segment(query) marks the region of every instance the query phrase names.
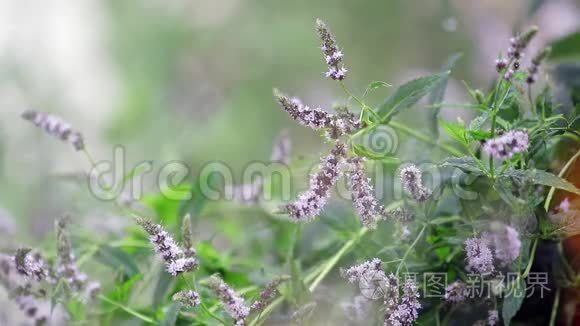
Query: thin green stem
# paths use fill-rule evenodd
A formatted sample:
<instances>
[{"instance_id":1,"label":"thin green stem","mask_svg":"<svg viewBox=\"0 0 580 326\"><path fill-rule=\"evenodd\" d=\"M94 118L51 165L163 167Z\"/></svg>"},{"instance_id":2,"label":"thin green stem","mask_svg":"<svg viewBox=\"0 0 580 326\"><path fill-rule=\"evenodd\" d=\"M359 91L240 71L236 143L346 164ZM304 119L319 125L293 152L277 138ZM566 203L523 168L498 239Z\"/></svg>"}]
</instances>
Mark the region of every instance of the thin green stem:
<instances>
[{"instance_id":1,"label":"thin green stem","mask_svg":"<svg viewBox=\"0 0 580 326\"><path fill-rule=\"evenodd\" d=\"M449 146L445 144L442 144L436 141L431 137L421 133L405 125L395 121L390 121L389 124L390 126L415 138L428 144L438 147L452 155L457 156L463 156L463 153L453 147Z\"/></svg>"},{"instance_id":2,"label":"thin green stem","mask_svg":"<svg viewBox=\"0 0 580 326\"><path fill-rule=\"evenodd\" d=\"M332 257L325 263L325 267L322 269L320 273L309 287L309 289L312 293L320 283L338 262L358 241L364 234L368 232L368 228L364 227L354 237L344 244L342 248Z\"/></svg>"},{"instance_id":3,"label":"thin green stem","mask_svg":"<svg viewBox=\"0 0 580 326\"><path fill-rule=\"evenodd\" d=\"M339 83L343 90L348 96L352 98L360 105L363 110L367 107L365 103L360 100L360 99L351 93L345 85L343 81L340 81Z\"/></svg>"},{"instance_id":4,"label":"thin green stem","mask_svg":"<svg viewBox=\"0 0 580 326\"><path fill-rule=\"evenodd\" d=\"M556 291L553 305L550 318L549 326L554 326L556 323L556 319L558 311L560 299L561 292L561 288L559 287L557 287Z\"/></svg>"},{"instance_id":5,"label":"thin green stem","mask_svg":"<svg viewBox=\"0 0 580 326\"><path fill-rule=\"evenodd\" d=\"M491 134L491 138L494 138L496 134L496 127L497 115L499 110L505 101L511 89L511 84L506 91L502 99L499 104L495 103L496 97L497 94L494 94L494 101L492 111ZM489 170L491 178L495 180L494 163L494 158L490 154L489 161ZM496 92L499 92L501 83L503 79L500 78Z\"/></svg>"},{"instance_id":6,"label":"thin green stem","mask_svg":"<svg viewBox=\"0 0 580 326\"><path fill-rule=\"evenodd\" d=\"M310 274L305 276L304 280L307 284L313 277L314 279L308 288L312 293L325 277L345 254L368 232L368 228L361 228L359 232L351 239L344 244L335 255L330 258L319 268L315 268ZM261 314L262 318L266 316L277 306L283 302L284 298L280 297L275 300L268 305ZM253 326L261 325L261 321L256 318L248 325Z\"/></svg>"},{"instance_id":7,"label":"thin green stem","mask_svg":"<svg viewBox=\"0 0 580 326\"><path fill-rule=\"evenodd\" d=\"M423 225L420 231L414 241L406 251L404 255L401 259L401 261L398 266L396 271L396 275L399 275L399 272L402 266L404 265L407 258L410 253L414 247L415 247L419 240L422 236L427 227L427 224L423 224Z\"/></svg>"},{"instance_id":8,"label":"thin green stem","mask_svg":"<svg viewBox=\"0 0 580 326\"><path fill-rule=\"evenodd\" d=\"M91 165L91 169L95 168L96 166L96 162L93 157L90 153L85 147L83 150L82 150L85 155L85 156Z\"/></svg>"},{"instance_id":9,"label":"thin green stem","mask_svg":"<svg viewBox=\"0 0 580 326\"><path fill-rule=\"evenodd\" d=\"M145 322L152 324L155 324L155 321L152 319L130 308L103 295L99 295L98 297L99 299L115 306L136 317L140 319Z\"/></svg>"},{"instance_id":10,"label":"thin green stem","mask_svg":"<svg viewBox=\"0 0 580 326\"><path fill-rule=\"evenodd\" d=\"M559 171L558 177L562 178L575 161L580 157L580 149L578 152L569 159L560 172ZM546 198L544 208L546 212L549 211L550 205L554 195L556 189L555 187L551 187Z\"/></svg>"}]
</instances>

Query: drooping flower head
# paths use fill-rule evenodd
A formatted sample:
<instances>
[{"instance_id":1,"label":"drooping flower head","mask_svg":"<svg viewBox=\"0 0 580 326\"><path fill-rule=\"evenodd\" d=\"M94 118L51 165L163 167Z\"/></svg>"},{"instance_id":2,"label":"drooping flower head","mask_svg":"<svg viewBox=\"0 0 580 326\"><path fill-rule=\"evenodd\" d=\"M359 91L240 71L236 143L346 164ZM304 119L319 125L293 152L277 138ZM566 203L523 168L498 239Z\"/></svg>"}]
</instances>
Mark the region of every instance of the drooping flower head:
<instances>
[{"instance_id":1,"label":"drooping flower head","mask_svg":"<svg viewBox=\"0 0 580 326\"><path fill-rule=\"evenodd\" d=\"M489 155L497 159L501 159L502 160L512 158L515 154L527 151L529 144L529 137L527 132L522 130L512 130L498 137L486 141L483 146L483 150Z\"/></svg>"},{"instance_id":2,"label":"drooping flower head","mask_svg":"<svg viewBox=\"0 0 580 326\"><path fill-rule=\"evenodd\" d=\"M339 50L334 36L323 21L317 18L316 24L316 28L319 34L322 44L321 48L326 62L329 68L330 69L326 72L326 76L334 80L343 80L346 76L347 71L342 63L343 59L343 53Z\"/></svg>"},{"instance_id":3,"label":"drooping flower head","mask_svg":"<svg viewBox=\"0 0 580 326\"><path fill-rule=\"evenodd\" d=\"M363 278L368 278L373 275L380 273L384 274L382 261L378 257L373 259L362 263L358 265L351 266L351 267L345 270L341 270L341 276L346 279L351 283L359 281Z\"/></svg>"},{"instance_id":4,"label":"drooping flower head","mask_svg":"<svg viewBox=\"0 0 580 326\"><path fill-rule=\"evenodd\" d=\"M363 225L370 228L376 228L376 221L381 217L384 212L384 206L379 202L375 196L373 187L370 183L370 179L366 175L363 158L356 157L348 160L348 168L346 173L347 181L347 185L351 194L351 199Z\"/></svg>"},{"instance_id":5,"label":"drooping flower head","mask_svg":"<svg viewBox=\"0 0 580 326\"><path fill-rule=\"evenodd\" d=\"M61 118L51 114L29 110L22 113L22 118L31 122L38 127L43 129L50 135L57 137L66 142L70 142L77 151L84 150L84 142L82 134L72 129L71 125L63 120Z\"/></svg>"},{"instance_id":6,"label":"drooping flower head","mask_svg":"<svg viewBox=\"0 0 580 326\"><path fill-rule=\"evenodd\" d=\"M274 95L281 106L294 120L305 126L315 129L319 129L328 128L330 124L332 115L319 108L312 109L304 104L297 98L290 98L277 90L278 89L274 89Z\"/></svg>"},{"instance_id":7,"label":"drooping flower head","mask_svg":"<svg viewBox=\"0 0 580 326\"><path fill-rule=\"evenodd\" d=\"M212 276L209 280L208 285L215 293L223 304L226 311L234 320L234 325L241 326L245 325L245 320L250 312L250 308L246 304L244 299L239 295L227 284L220 278L216 276Z\"/></svg>"},{"instance_id":8,"label":"drooping flower head","mask_svg":"<svg viewBox=\"0 0 580 326\"><path fill-rule=\"evenodd\" d=\"M154 245L155 250L166 266L167 272L174 276L178 275L182 273L191 271L198 267L198 262L195 256L186 256L184 252L177 244L173 237L160 225L152 223L150 220L138 217L134 219L149 235L149 241Z\"/></svg>"},{"instance_id":9,"label":"drooping flower head","mask_svg":"<svg viewBox=\"0 0 580 326\"><path fill-rule=\"evenodd\" d=\"M427 200L431 194L429 190L423 185L422 180L422 174L420 170L414 165L409 165L401 170L400 175L401 183L404 189L411 194L414 199L420 202Z\"/></svg>"},{"instance_id":10,"label":"drooping flower head","mask_svg":"<svg viewBox=\"0 0 580 326\"><path fill-rule=\"evenodd\" d=\"M280 295L280 294L277 288L283 282L289 279L289 276L280 276L268 282L260 294L258 300L254 301L250 307L252 311L256 312L260 312L264 310L268 304L270 304L274 299Z\"/></svg>"},{"instance_id":11,"label":"drooping flower head","mask_svg":"<svg viewBox=\"0 0 580 326\"><path fill-rule=\"evenodd\" d=\"M309 190L299 195L298 199L294 203L283 206L283 211L289 214L295 222L301 222L310 221L319 214L325 205L331 193L331 189L335 184L342 172L342 167L346 154L346 147L342 142L337 142L328 156L322 158L319 167L319 171L310 177L310 184Z\"/></svg>"},{"instance_id":12,"label":"drooping flower head","mask_svg":"<svg viewBox=\"0 0 580 326\"><path fill-rule=\"evenodd\" d=\"M470 238L465 241L465 246L467 262L468 263L467 268L470 271L479 273L484 274L493 272L495 269L493 263L493 258L491 249L489 247L488 241L482 237L483 238Z\"/></svg>"}]
</instances>

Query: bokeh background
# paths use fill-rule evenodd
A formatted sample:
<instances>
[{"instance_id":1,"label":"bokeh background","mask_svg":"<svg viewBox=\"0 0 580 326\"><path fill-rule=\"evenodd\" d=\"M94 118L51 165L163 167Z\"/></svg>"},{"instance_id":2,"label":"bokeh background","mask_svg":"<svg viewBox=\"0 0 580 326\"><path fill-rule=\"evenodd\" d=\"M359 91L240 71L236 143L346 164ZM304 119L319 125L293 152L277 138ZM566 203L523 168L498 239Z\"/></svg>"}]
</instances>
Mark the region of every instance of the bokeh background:
<instances>
[{"instance_id":1,"label":"bokeh background","mask_svg":"<svg viewBox=\"0 0 580 326\"><path fill-rule=\"evenodd\" d=\"M313 161L327 148L319 135L297 125L279 108L272 95L273 86L300 97L307 103L329 109L347 99L338 84L324 77L325 66L314 27L315 18L325 19L345 54L345 63L349 73L345 83L359 95L373 79L396 85L416 77L437 72L450 55L462 51L463 56L453 70L445 98L447 102L460 103L470 100L464 82L474 89L487 89L495 76L494 61L499 52L507 50L509 37L521 28L536 24L541 28L528 53L580 29L580 2L571 0L453 0L410 1L402 0L350 1L162 0L48 0L0 0L0 191L1 243L22 242L37 246L50 242L54 217L68 213L83 227L88 226L98 239L103 224L108 233L123 229L131 220L113 217L108 205L90 197L86 188L66 179L90 168L86 157L36 129L19 117L27 109L51 112L64 118L85 135L87 147L97 160L111 160L113 145L124 146L128 167L152 159L156 168L171 160L185 161L191 167L191 181L202 165L211 160L221 160L240 173L249 160L269 160L273 140L282 129L288 129L293 142L293 157ZM400 135L399 156L430 161L430 151L421 152L418 142ZM410 125L425 131L427 118L419 107L400 117ZM470 119L470 112L456 108L443 110L442 117L447 120ZM380 89L369 97L369 103L378 103L389 94L390 89ZM221 230L233 238L243 232L230 225ZM244 238L262 236L257 226L256 233L245 231ZM238 214L226 210L225 219ZM269 248L247 247L262 252ZM305 171L299 177L306 181Z\"/></svg>"},{"instance_id":2,"label":"bokeh background","mask_svg":"<svg viewBox=\"0 0 580 326\"><path fill-rule=\"evenodd\" d=\"M272 139L283 128L290 128L296 155L317 154L323 144L316 133L308 132L291 121L272 99L272 88L277 87L312 104L327 108L346 99L340 87L322 75L325 70L313 21L319 16L329 24L345 54L349 87L360 95L370 80L381 80L395 85L414 77L438 71L448 56L456 52L465 54L454 70L446 98L447 102L460 102L468 97L461 81L467 81L472 88L487 88L494 74L493 61L508 46L508 39L519 26L540 25L541 32L533 44L534 49L580 28L580 3L571 0L467 1L308 1L251 1L247 0L197 1L128 1L2 0L0 4L0 205L18 220L17 232L42 231L43 217L72 207L70 194L61 195L62 181L48 176L87 170L88 164L84 156L75 154L70 148L44 135L18 117L25 108L52 112L71 122L87 139L87 145L96 159L112 159L112 145L120 144L126 148L128 165L145 160L164 162L176 159L189 162L193 172L207 160L221 160L238 169L250 159L268 159ZM409 114L407 121L421 128L421 115ZM454 119L464 113L456 109L444 111L445 118ZM376 104L389 90L376 93Z\"/></svg>"}]
</instances>

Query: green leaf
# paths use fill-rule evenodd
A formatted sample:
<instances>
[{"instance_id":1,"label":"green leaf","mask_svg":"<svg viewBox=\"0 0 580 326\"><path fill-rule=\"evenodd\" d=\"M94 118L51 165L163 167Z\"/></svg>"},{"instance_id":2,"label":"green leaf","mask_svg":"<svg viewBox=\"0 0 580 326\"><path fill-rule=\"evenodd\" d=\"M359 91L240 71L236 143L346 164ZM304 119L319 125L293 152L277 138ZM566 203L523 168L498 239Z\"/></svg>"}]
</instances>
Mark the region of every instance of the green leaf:
<instances>
[{"instance_id":1,"label":"green leaf","mask_svg":"<svg viewBox=\"0 0 580 326\"><path fill-rule=\"evenodd\" d=\"M509 326L511 320L516 314L519 310L523 302L525 295L525 291L526 287L525 283L521 278L517 283L513 283L507 291L507 293L503 300L502 313L502 317L506 326Z\"/></svg>"},{"instance_id":2,"label":"green leaf","mask_svg":"<svg viewBox=\"0 0 580 326\"><path fill-rule=\"evenodd\" d=\"M440 78L429 95L428 102L430 105L434 105L439 104L444 100L445 91L446 91L449 74L446 74ZM438 127L438 121L439 117L440 107L433 107L428 110L429 121L431 133L433 135L437 138L439 136ZM441 69L442 73L450 71L455 65L455 63L464 55L461 53L456 53L447 58L446 62Z\"/></svg>"},{"instance_id":3,"label":"green leaf","mask_svg":"<svg viewBox=\"0 0 580 326\"><path fill-rule=\"evenodd\" d=\"M174 278L166 271L165 267L160 268L159 276L153 293L152 302L152 306L156 307L162 304L164 301L167 293L174 281Z\"/></svg>"},{"instance_id":4,"label":"green leaf","mask_svg":"<svg viewBox=\"0 0 580 326\"><path fill-rule=\"evenodd\" d=\"M462 157L452 157L445 160L438 164L440 167L444 167L448 166L458 168L466 172L470 172L476 174L484 174L480 167L475 158L468 156Z\"/></svg>"},{"instance_id":5,"label":"green leaf","mask_svg":"<svg viewBox=\"0 0 580 326\"><path fill-rule=\"evenodd\" d=\"M142 279L142 274L137 274L128 280L117 286L108 294L108 297L114 298L118 302L126 303L130 296L130 293L137 283L139 281Z\"/></svg>"},{"instance_id":6,"label":"green leaf","mask_svg":"<svg viewBox=\"0 0 580 326\"><path fill-rule=\"evenodd\" d=\"M433 224L436 225L448 223L456 221L462 220L462 217L458 216L443 216L431 220L430 222L429 220L429 224Z\"/></svg>"},{"instance_id":7,"label":"green leaf","mask_svg":"<svg viewBox=\"0 0 580 326\"><path fill-rule=\"evenodd\" d=\"M527 178L535 184L543 185L567 191L575 194L580 195L580 189L576 188L574 185L563 179L551 173L544 171L535 169L525 170L516 170L512 169L505 172L502 176L513 178Z\"/></svg>"},{"instance_id":8,"label":"green leaf","mask_svg":"<svg viewBox=\"0 0 580 326\"><path fill-rule=\"evenodd\" d=\"M379 108L378 111L379 116L383 117L384 122L390 121L390 119L401 111L415 104L423 97L433 90L441 79L449 74L449 72L422 77L410 81L398 87L394 94L388 97Z\"/></svg>"},{"instance_id":9,"label":"green leaf","mask_svg":"<svg viewBox=\"0 0 580 326\"><path fill-rule=\"evenodd\" d=\"M580 58L580 31L577 31L555 41L551 43L552 50L549 59L552 60L572 60Z\"/></svg>"},{"instance_id":10,"label":"green leaf","mask_svg":"<svg viewBox=\"0 0 580 326\"><path fill-rule=\"evenodd\" d=\"M194 218L198 216L201 212L205 206L207 202L207 198L203 194L201 187L202 182L212 187L216 185L219 181L219 176L215 173L213 173L208 176L207 180L196 180L191 187L190 191L191 197L189 200L182 202L180 206L179 213L180 217L185 215L189 213Z\"/></svg>"},{"instance_id":11,"label":"green leaf","mask_svg":"<svg viewBox=\"0 0 580 326\"><path fill-rule=\"evenodd\" d=\"M359 144L353 144L353 151L359 156L366 157L372 160L379 160L384 161L390 163L398 163L399 161L396 157L390 154L384 154L372 151L363 145Z\"/></svg>"},{"instance_id":12,"label":"green leaf","mask_svg":"<svg viewBox=\"0 0 580 326\"><path fill-rule=\"evenodd\" d=\"M124 251L119 248L114 247L104 244L99 247L98 251L95 256L99 261L116 271L121 269L125 275L129 278L134 276L140 273L139 269L132 256L128 254Z\"/></svg>"},{"instance_id":13,"label":"green leaf","mask_svg":"<svg viewBox=\"0 0 580 326\"><path fill-rule=\"evenodd\" d=\"M468 140L467 142L465 126L462 124L443 121L441 121L441 124L444 129L449 136L453 139L463 144L468 145Z\"/></svg>"},{"instance_id":14,"label":"green leaf","mask_svg":"<svg viewBox=\"0 0 580 326\"><path fill-rule=\"evenodd\" d=\"M393 86L383 81L372 81L367 87L363 95L364 98L370 92L379 88L387 87L391 87Z\"/></svg>"}]
</instances>

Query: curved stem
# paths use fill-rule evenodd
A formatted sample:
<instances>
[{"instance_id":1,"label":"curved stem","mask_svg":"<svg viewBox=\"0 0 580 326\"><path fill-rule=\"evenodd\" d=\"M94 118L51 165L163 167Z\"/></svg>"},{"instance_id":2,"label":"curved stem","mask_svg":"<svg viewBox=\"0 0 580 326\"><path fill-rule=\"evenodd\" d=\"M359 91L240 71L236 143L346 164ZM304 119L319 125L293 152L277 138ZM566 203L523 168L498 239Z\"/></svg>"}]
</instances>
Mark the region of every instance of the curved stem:
<instances>
[{"instance_id":1,"label":"curved stem","mask_svg":"<svg viewBox=\"0 0 580 326\"><path fill-rule=\"evenodd\" d=\"M432 138L413 129L405 125L395 121L390 121L389 126L393 127L393 128L403 132L419 140L431 145L438 147L452 155L457 156L463 156L463 153L453 147L440 143L436 141Z\"/></svg>"},{"instance_id":2,"label":"curved stem","mask_svg":"<svg viewBox=\"0 0 580 326\"><path fill-rule=\"evenodd\" d=\"M154 320L130 308L103 295L99 295L98 298L103 301L113 305L117 307L147 323L154 324L156 324Z\"/></svg>"},{"instance_id":3,"label":"curved stem","mask_svg":"<svg viewBox=\"0 0 580 326\"><path fill-rule=\"evenodd\" d=\"M550 318L549 326L551 326L555 325L559 306L560 296L561 292L561 288L559 287L557 287L556 291L553 305Z\"/></svg>"},{"instance_id":4,"label":"curved stem","mask_svg":"<svg viewBox=\"0 0 580 326\"><path fill-rule=\"evenodd\" d=\"M364 227L355 235L355 237L346 242L336 254L325 262L320 268L315 268L309 275L305 276L306 283L310 279L314 278L314 279L308 288L310 292L314 291L319 284L338 262L356 243L362 236L368 232L368 228ZM267 316L277 306L282 303L284 299L283 297L279 297L268 305L261 314L261 318ZM260 319L256 318L248 325L252 326L256 326L261 324L264 318Z\"/></svg>"},{"instance_id":5,"label":"curved stem","mask_svg":"<svg viewBox=\"0 0 580 326\"><path fill-rule=\"evenodd\" d=\"M400 269L405 262L412 249L415 247L419 240L422 236L427 227L427 224L424 224L419 233L414 241L406 251L404 255L401 259L401 261L398 266L396 271L396 275L398 275L400 270Z\"/></svg>"},{"instance_id":6,"label":"curved stem","mask_svg":"<svg viewBox=\"0 0 580 326\"><path fill-rule=\"evenodd\" d=\"M350 250L363 235L368 232L368 228L362 228L357 235L346 243L343 246L338 252L325 263L325 267L322 269L320 273L309 287L309 291L314 291L319 284L338 262L348 250Z\"/></svg>"},{"instance_id":7,"label":"curved stem","mask_svg":"<svg viewBox=\"0 0 580 326\"><path fill-rule=\"evenodd\" d=\"M560 172L559 171L558 177L562 178L575 161L580 157L580 149L578 152L569 159ZM550 207L551 201L555 192L556 188L555 187L551 187L546 198L546 199L544 207L545 211L548 212Z\"/></svg>"}]
</instances>

